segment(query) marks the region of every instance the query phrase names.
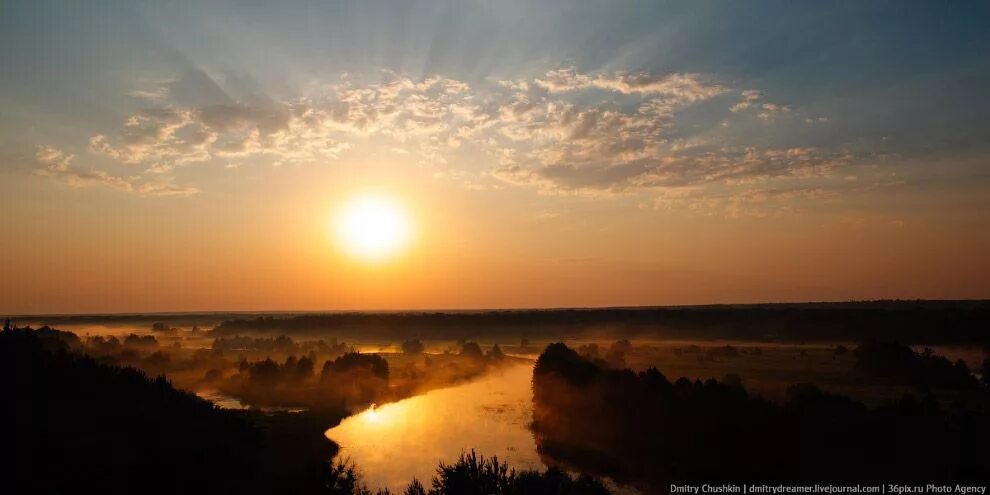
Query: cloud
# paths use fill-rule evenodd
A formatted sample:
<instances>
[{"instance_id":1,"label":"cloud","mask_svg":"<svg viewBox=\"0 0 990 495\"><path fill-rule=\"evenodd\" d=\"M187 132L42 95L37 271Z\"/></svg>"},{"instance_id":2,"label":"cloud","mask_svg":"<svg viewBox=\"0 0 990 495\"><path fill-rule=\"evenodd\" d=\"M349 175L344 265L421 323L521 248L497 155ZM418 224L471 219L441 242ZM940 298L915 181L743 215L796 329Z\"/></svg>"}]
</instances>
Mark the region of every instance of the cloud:
<instances>
[{"instance_id":1,"label":"cloud","mask_svg":"<svg viewBox=\"0 0 990 495\"><path fill-rule=\"evenodd\" d=\"M741 100L729 108L732 113L739 113L751 108L758 110L757 117L762 120L767 122L775 120L778 116L791 112L790 106L767 102L760 103L763 94L760 90L746 90L741 92Z\"/></svg>"},{"instance_id":2,"label":"cloud","mask_svg":"<svg viewBox=\"0 0 990 495\"><path fill-rule=\"evenodd\" d=\"M769 103L763 103L760 107L761 110L757 116L764 121L771 121L777 118L780 114L789 113L791 110L789 106Z\"/></svg>"},{"instance_id":3,"label":"cloud","mask_svg":"<svg viewBox=\"0 0 990 495\"><path fill-rule=\"evenodd\" d=\"M740 149L724 149L683 155L669 154L609 164L602 163L580 166L567 163L555 163L533 167L525 167L518 164L506 164L492 172L496 177L513 184L534 186L546 192L561 193L610 194L639 191L644 189L710 185L715 184L742 185L784 179L804 179L829 177L837 168L847 165L852 157L847 154L809 148L765 149L751 147Z\"/></svg>"},{"instance_id":4,"label":"cloud","mask_svg":"<svg viewBox=\"0 0 990 495\"><path fill-rule=\"evenodd\" d=\"M64 152L51 146L39 146L36 151L35 160L38 166L36 174L62 182L73 188L93 186L150 196L186 196L200 192L197 188L176 186L166 181L143 181L138 177L122 177L113 175L103 170L91 169L83 169L71 165L76 156Z\"/></svg>"},{"instance_id":5,"label":"cloud","mask_svg":"<svg viewBox=\"0 0 990 495\"><path fill-rule=\"evenodd\" d=\"M703 83L698 76L687 74L661 75L616 73L588 76L569 69L548 72L545 80L500 82L514 93L500 99L476 90L465 82L439 76L416 79L392 75L382 82L360 85L349 78L331 88L329 97L301 98L290 102L261 105L237 102L191 107L166 107L143 110L127 118L117 136L93 135L89 144L90 151L127 164L139 164L154 172L168 171L172 167L229 158L268 156L274 165L334 159L364 138L384 137L395 141L392 147L418 153L424 163L447 164L447 153L467 143L490 155L507 146L544 163L566 161L573 163L626 161L650 156L654 147L663 142L663 130L669 126L677 109L723 92L722 85ZM633 112L602 104L590 106L534 92L550 83L559 88L589 86L623 94L638 95L643 100Z\"/></svg>"},{"instance_id":6,"label":"cloud","mask_svg":"<svg viewBox=\"0 0 990 495\"><path fill-rule=\"evenodd\" d=\"M723 85L702 82L700 75L679 73L667 74L632 73L620 72L601 74L594 76L579 73L573 67L547 71L542 78L537 78L533 81L535 85L552 93L568 92L588 88L595 88L625 94L654 95L664 95L680 102L693 102L710 98L727 90Z\"/></svg>"},{"instance_id":7,"label":"cloud","mask_svg":"<svg viewBox=\"0 0 990 495\"><path fill-rule=\"evenodd\" d=\"M546 72L542 79L538 78L534 80L535 85L552 93L572 91L590 87L593 81L592 77L587 75L578 73L575 68L563 68L551 70Z\"/></svg>"},{"instance_id":8,"label":"cloud","mask_svg":"<svg viewBox=\"0 0 990 495\"><path fill-rule=\"evenodd\" d=\"M136 81L137 88L127 93L127 95L133 98L146 101L150 103L158 103L168 98L171 93L171 86L175 84L175 80L156 80L143 78Z\"/></svg>"},{"instance_id":9,"label":"cloud","mask_svg":"<svg viewBox=\"0 0 990 495\"><path fill-rule=\"evenodd\" d=\"M74 155L67 154L51 146L41 146L36 150L35 159L39 167L35 172L39 175L49 177L63 182L72 187L99 186L125 191L132 191L133 187L129 180L125 178L113 176L104 171L96 170L84 170L72 165Z\"/></svg>"},{"instance_id":10,"label":"cloud","mask_svg":"<svg viewBox=\"0 0 990 495\"><path fill-rule=\"evenodd\" d=\"M559 68L533 78L490 81L476 85L440 75L415 78L387 72L371 83L349 76L309 94L284 101L261 98L238 100L201 70L179 78L155 105L128 116L117 131L91 135L87 150L135 168L136 179L118 179L104 173L50 170L51 175L77 176L76 182L97 182L146 195L182 195L198 193L197 188L173 186L171 176L178 168L214 162L221 166L260 158L275 166L328 163L362 145L410 157L439 179L452 179L472 188L489 188L504 184L532 187L544 193L600 195L637 193L661 188L739 185L799 178L823 178L852 161L842 150L791 147L749 146L745 143L720 141L718 133L685 132L677 126L681 110L731 90L711 77L685 73L660 74L619 72L582 73L573 68ZM739 101L714 122L747 109L757 109L759 118L768 121L790 111L790 107L764 101L760 89L741 90ZM56 164L73 159L50 158ZM207 92L212 98L192 98Z\"/></svg>"},{"instance_id":11,"label":"cloud","mask_svg":"<svg viewBox=\"0 0 990 495\"><path fill-rule=\"evenodd\" d=\"M842 200L844 191L831 187L812 187L799 186L789 187L753 188L717 194L710 194L699 188L674 188L661 190L657 196L643 206L660 210L677 211L692 211L705 216L722 216L730 218L757 217L766 217L799 212L810 202L837 202Z\"/></svg>"},{"instance_id":12,"label":"cloud","mask_svg":"<svg viewBox=\"0 0 990 495\"><path fill-rule=\"evenodd\" d=\"M609 75L598 75L593 82L594 86L602 89L606 89L626 94L666 95L680 103L692 102L704 100L725 92L726 88L718 84L707 84L703 82L698 74L672 74L659 76L642 73L636 74L620 73Z\"/></svg>"},{"instance_id":13,"label":"cloud","mask_svg":"<svg viewBox=\"0 0 990 495\"><path fill-rule=\"evenodd\" d=\"M194 187L178 186L166 181L158 181L154 182L146 182L137 187L137 190L140 194L152 196L187 196L199 193L199 189Z\"/></svg>"},{"instance_id":14,"label":"cloud","mask_svg":"<svg viewBox=\"0 0 990 495\"><path fill-rule=\"evenodd\" d=\"M741 92L742 99L730 108L730 111L735 112L739 112L748 108L749 108L761 97L762 93L757 90L745 90Z\"/></svg>"},{"instance_id":15,"label":"cloud","mask_svg":"<svg viewBox=\"0 0 990 495\"><path fill-rule=\"evenodd\" d=\"M160 86L160 87L149 89L139 89L128 92L127 95L133 98L153 102L161 101L168 97L169 91L167 86Z\"/></svg>"}]
</instances>

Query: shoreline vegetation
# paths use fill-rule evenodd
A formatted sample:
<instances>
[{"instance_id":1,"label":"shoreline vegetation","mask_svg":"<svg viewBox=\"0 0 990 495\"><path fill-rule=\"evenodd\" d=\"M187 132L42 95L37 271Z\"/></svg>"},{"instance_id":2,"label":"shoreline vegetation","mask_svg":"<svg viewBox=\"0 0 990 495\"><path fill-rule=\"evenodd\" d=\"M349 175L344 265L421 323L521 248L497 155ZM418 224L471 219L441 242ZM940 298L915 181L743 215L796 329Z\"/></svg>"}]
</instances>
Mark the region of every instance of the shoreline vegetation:
<instances>
[{"instance_id":1,"label":"shoreline vegetation","mask_svg":"<svg viewBox=\"0 0 990 495\"><path fill-rule=\"evenodd\" d=\"M133 366L153 376L165 375L181 389L233 397L245 406L257 408L308 409L338 419L371 405L395 401L434 389L456 385L480 376L488 372L524 360L505 355L497 344L484 351L478 343L465 341L448 345L440 352L426 353L424 344L417 339L405 340L398 351L359 352L357 348L335 338L302 340L289 337L232 336L209 339L211 332L198 329L184 330L155 321L150 332L140 335L132 333L125 336L99 335L80 338L73 334L66 341L70 347L108 364Z\"/></svg>"},{"instance_id":2,"label":"shoreline vegetation","mask_svg":"<svg viewBox=\"0 0 990 495\"><path fill-rule=\"evenodd\" d=\"M225 410L188 392L177 390L165 377L150 378L137 369L102 363L70 348L78 339L74 334L51 329L5 328L0 334L0 382L11 400L8 407L0 408L0 419L11 434L6 447L13 454L11 462L0 463L0 473L14 493L59 493L78 492L167 494L178 493L388 495L388 490L372 490L362 484L355 465L333 459L339 448L322 435L327 423L318 415L307 413L263 413L257 410ZM414 478L403 493L410 495L440 495L502 493L597 495L610 493L599 480L586 476L573 477L554 467L543 472L514 470L496 457L487 458L471 450L451 464L440 463L429 488Z\"/></svg>"},{"instance_id":3,"label":"shoreline vegetation","mask_svg":"<svg viewBox=\"0 0 990 495\"><path fill-rule=\"evenodd\" d=\"M201 329L193 320L153 321L142 334L83 336L45 326L36 330L6 325L0 336L0 382L9 400L1 419L12 433L13 463L4 464L5 476L26 491L58 493L88 488L111 493L326 493L342 495L384 493L364 487L356 465L338 457L339 448L323 432L361 409L461 383L521 360L514 352L536 357L532 380L533 438L546 471L516 471L497 458L474 452L470 444L453 464L440 464L432 480L410 480L402 494L605 494L604 478L649 493L663 493L672 483L710 482L867 482L876 480L980 482L990 479L990 347L986 339L988 303L962 303L937 302L613 310L562 310L461 314L406 313L302 315L219 322L213 329ZM192 393L208 389L238 400L249 409L222 409ZM391 342L378 347L365 343L365 353L337 338L364 324L366 342ZM572 331L573 348L547 337ZM677 337L665 342L619 338L625 336ZM729 337L756 339L730 345L716 340ZM502 343L484 347L469 338ZM842 334L843 341L817 340ZM735 317L739 328L725 327Z\"/></svg>"},{"instance_id":4,"label":"shoreline vegetation","mask_svg":"<svg viewBox=\"0 0 990 495\"><path fill-rule=\"evenodd\" d=\"M981 385L967 370L957 368L942 357L915 353L901 344L866 342L855 350L861 372L914 380L922 391L938 388L965 388L971 390L973 400L942 404L930 394L906 395L894 402L871 408L846 396L825 393L812 383L794 383L785 402L777 403L748 393L739 376L728 376L722 380L668 380L656 367L637 373L627 368L611 368L606 360L585 356L561 343L551 344L540 356L534 369L534 429L540 453L556 464L635 485L650 494L664 487L703 480L711 482L836 482L849 483L896 479L905 482L984 482L990 478L990 458L985 453L990 441L990 411L987 407L987 376Z\"/></svg>"}]
</instances>

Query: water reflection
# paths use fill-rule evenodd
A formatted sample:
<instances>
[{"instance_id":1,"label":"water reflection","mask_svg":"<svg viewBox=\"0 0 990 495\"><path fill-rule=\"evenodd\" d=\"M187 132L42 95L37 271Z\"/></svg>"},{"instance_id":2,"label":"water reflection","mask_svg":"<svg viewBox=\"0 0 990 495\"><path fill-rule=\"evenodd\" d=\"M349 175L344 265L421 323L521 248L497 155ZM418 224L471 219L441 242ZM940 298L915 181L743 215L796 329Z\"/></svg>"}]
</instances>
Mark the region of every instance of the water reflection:
<instances>
[{"instance_id":1,"label":"water reflection","mask_svg":"<svg viewBox=\"0 0 990 495\"><path fill-rule=\"evenodd\" d=\"M283 413L281 412L296 413L306 411L306 408L268 406L264 407L254 407L235 397L220 392L215 390L202 390L195 392L197 396L210 402L222 409L243 410L253 409L265 413Z\"/></svg>"},{"instance_id":2,"label":"water reflection","mask_svg":"<svg viewBox=\"0 0 990 495\"><path fill-rule=\"evenodd\" d=\"M401 491L416 476L428 486L438 461L453 462L462 451L473 448L486 456L496 455L517 469L543 469L529 425L532 420L531 387L532 365L519 365L495 372L476 381L456 387L432 391L423 395L373 408L346 419L338 426L327 431L326 436L341 445L341 456L354 460L368 486Z\"/></svg>"},{"instance_id":3,"label":"water reflection","mask_svg":"<svg viewBox=\"0 0 990 495\"><path fill-rule=\"evenodd\" d=\"M244 410L249 408L249 406L238 399L234 397L226 395L214 390L205 390L201 391L197 391L196 395L201 398L211 402L218 407L225 409Z\"/></svg>"}]
</instances>

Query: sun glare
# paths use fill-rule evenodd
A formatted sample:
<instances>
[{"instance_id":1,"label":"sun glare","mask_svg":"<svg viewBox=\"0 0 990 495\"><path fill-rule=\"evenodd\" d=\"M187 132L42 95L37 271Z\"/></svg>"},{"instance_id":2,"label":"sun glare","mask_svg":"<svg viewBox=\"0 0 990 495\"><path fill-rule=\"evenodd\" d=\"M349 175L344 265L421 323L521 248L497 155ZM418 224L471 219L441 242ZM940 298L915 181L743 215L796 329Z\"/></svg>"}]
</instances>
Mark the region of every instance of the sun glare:
<instances>
[{"instance_id":1,"label":"sun glare","mask_svg":"<svg viewBox=\"0 0 990 495\"><path fill-rule=\"evenodd\" d=\"M366 261L375 262L385 261L398 255L408 244L412 228L410 218L403 206L391 197L378 194L366 194L352 199L343 205L336 218L336 237L343 250L353 257Z\"/></svg>"},{"instance_id":2,"label":"sun glare","mask_svg":"<svg viewBox=\"0 0 990 495\"><path fill-rule=\"evenodd\" d=\"M384 412L377 408L375 404L374 404L362 414L366 421L370 423L381 423L385 419Z\"/></svg>"}]
</instances>

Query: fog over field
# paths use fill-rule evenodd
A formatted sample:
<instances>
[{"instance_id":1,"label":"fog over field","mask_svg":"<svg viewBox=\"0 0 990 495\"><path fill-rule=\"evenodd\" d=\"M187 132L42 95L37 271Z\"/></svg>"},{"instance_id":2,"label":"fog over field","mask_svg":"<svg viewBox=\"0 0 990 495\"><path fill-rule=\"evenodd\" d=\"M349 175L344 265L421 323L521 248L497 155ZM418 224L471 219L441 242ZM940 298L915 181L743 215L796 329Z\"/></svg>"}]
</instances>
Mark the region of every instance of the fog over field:
<instances>
[{"instance_id":1,"label":"fog over field","mask_svg":"<svg viewBox=\"0 0 990 495\"><path fill-rule=\"evenodd\" d=\"M12 322L3 337L18 346L33 345L111 370L136 368L149 377L163 376L169 385L258 431L276 438L257 454L259 461L284 449L295 450L293 438L305 437L306 450L300 447L274 477L300 489L336 483L402 492L413 482L480 469L509 483L520 482L501 463L531 477L549 468L587 477L568 481L589 490L635 493L665 492L670 483L700 479L739 482L765 479L867 481L878 471L912 479L980 480L989 471L980 453L988 434L984 413L990 405L988 343L984 335L990 302L872 302L868 303L432 313L197 314L24 317L25 322L60 326L73 332L52 329L18 330ZM850 456L848 449L884 457L883 464ZM62 401L57 382L46 400Z\"/></svg>"}]
</instances>

